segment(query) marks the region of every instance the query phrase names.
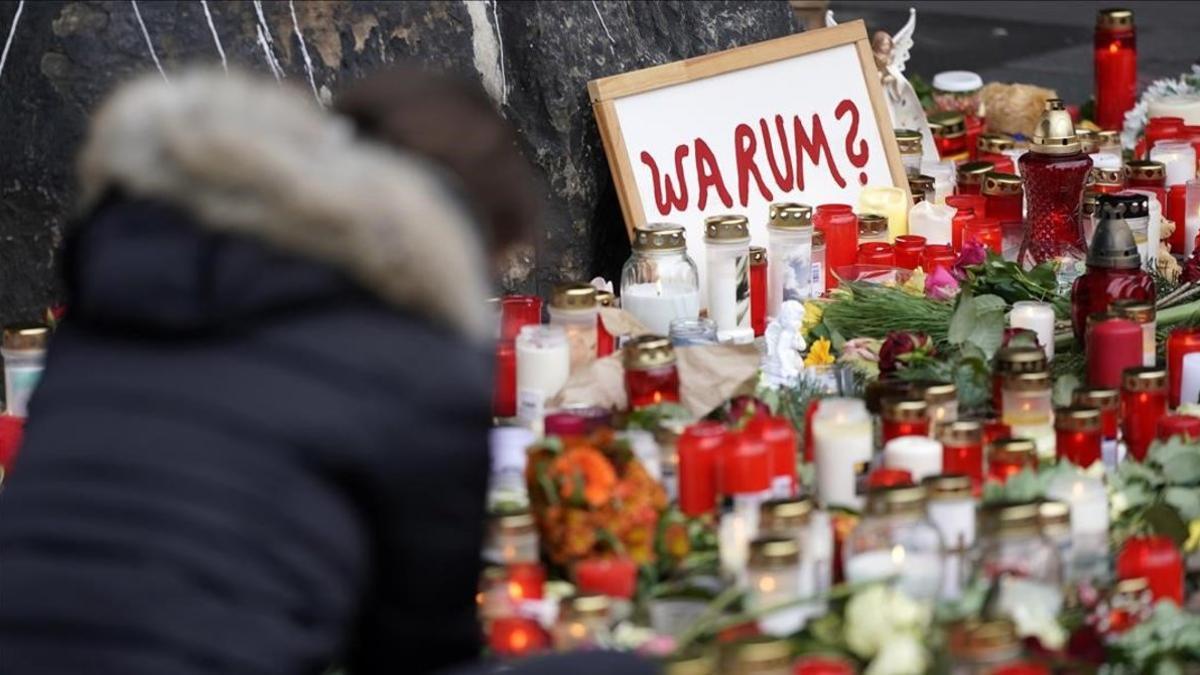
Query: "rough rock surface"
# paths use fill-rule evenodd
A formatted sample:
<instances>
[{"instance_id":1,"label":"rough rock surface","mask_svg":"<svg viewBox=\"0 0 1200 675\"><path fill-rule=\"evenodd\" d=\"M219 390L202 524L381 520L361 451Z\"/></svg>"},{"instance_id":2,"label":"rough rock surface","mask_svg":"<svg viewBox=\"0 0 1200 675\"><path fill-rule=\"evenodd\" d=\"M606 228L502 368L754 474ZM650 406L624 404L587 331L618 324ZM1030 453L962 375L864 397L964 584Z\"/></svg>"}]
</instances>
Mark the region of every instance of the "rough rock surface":
<instances>
[{"instance_id":1,"label":"rough rock surface","mask_svg":"<svg viewBox=\"0 0 1200 675\"><path fill-rule=\"evenodd\" d=\"M480 79L519 130L523 147L543 172L549 206L546 227L534 250L515 257L502 282L509 289L546 292L557 281L603 274L614 280L629 249L585 88L590 79L788 34L795 30L787 2L518 2L467 2L454 0L400 2L263 2L260 9L284 80L314 90L314 95L327 101L345 82L388 63L409 58ZM0 83L0 324L33 318L60 296L54 269L55 253L74 201L73 160L92 108L115 83L156 67L131 2L25 2ZM270 73L267 51L259 37L263 29L253 1L207 2L211 28L201 1L151 2L137 2L151 44L167 75L186 64L202 62L221 67L216 35L229 66ZM8 36L18 2L0 2L0 41ZM312 85L305 64L304 47L312 64Z\"/></svg>"}]
</instances>

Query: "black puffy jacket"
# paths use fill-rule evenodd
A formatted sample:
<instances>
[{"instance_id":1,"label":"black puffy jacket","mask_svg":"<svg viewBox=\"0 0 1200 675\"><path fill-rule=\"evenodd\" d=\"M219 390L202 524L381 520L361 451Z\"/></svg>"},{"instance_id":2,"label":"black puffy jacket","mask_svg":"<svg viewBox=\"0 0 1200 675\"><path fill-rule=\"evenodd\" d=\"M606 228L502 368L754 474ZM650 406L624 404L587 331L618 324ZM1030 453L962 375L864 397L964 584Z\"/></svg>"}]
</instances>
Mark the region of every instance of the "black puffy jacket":
<instances>
[{"instance_id":1,"label":"black puffy jacket","mask_svg":"<svg viewBox=\"0 0 1200 675\"><path fill-rule=\"evenodd\" d=\"M478 246L467 218L428 167L353 138L347 127L286 88L234 77L194 75L174 78L172 87L148 80L125 87L98 114L80 162L86 216L69 234L65 267L69 314L51 343L44 378L31 403L26 439L0 502L0 673L7 675L319 674L336 661L356 673L420 673L473 659L479 649L474 603L484 505L490 370L479 340L484 294Z\"/></svg>"}]
</instances>

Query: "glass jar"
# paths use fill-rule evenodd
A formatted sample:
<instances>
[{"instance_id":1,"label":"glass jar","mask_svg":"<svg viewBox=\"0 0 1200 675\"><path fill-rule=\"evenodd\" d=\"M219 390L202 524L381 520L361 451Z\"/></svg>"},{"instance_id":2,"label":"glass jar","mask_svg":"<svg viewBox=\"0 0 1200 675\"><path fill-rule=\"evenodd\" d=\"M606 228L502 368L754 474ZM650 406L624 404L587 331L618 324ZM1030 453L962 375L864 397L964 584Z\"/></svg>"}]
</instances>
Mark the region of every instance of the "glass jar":
<instances>
[{"instance_id":1,"label":"glass jar","mask_svg":"<svg viewBox=\"0 0 1200 675\"><path fill-rule=\"evenodd\" d=\"M1184 184L1195 179L1196 175L1196 153L1189 140L1168 139L1156 141L1149 151L1150 160L1161 162L1165 168L1165 187Z\"/></svg>"},{"instance_id":2,"label":"glass jar","mask_svg":"<svg viewBox=\"0 0 1200 675\"><path fill-rule=\"evenodd\" d=\"M1124 176L1127 187L1132 188L1155 188L1164 189L1166 185L1166 167L1162 162L1154 160L1131 160L1124 165Z\"/></svg>"},{"instance_id":3,"label":"glass jar","mask_svg":"<svg viewBox=\"0 0 1200 675\"><path fill-rule=\"evenodd\" d=\"M716 324L709 318L677 318L670 321L669 336L673 345L677 347L684 346L705 345L718 344Z\"/></svg>"},{"instance_id":4,"label":"glass jar","mask_svg":"<svg viewBox=\"0 0 1200 675\"><path fill-rule=\"evenodd\" d=\"M923 153L921 132L908 129L896 129L894 132L902 161L907 175L911 177L921 174L921 162Z\"/></svg>"},{"instance_id":5,"label":"glass jar","mask_svg":"<svg viewBox=\"0 0 1200 675\"><path fill-rule=\"evenodd\" d=\"M982 424L976 420L957 420L945 426L942 430L940 437L943 448L942 467L945 474L959 474L967 476L971 480L973 490L980 490L984 476L983 439Z\"/></svg>"},{"instance_id":6,"label":"glass jar","mask_svg":"<svg viewBox=\"0 0 1200 675\"><path fill-rule=\"evenodd\" d=\"M868 495L865 514L843 544L843 556L846 580L852 584L895 577L900 590L917 600L934 600L941 588L943 542L938 530L925 516L926 490L919 486L875 488Z\"/></svg>"},{"instance_id":7,"label":"glass jar","mask_svg":"<svg viewBox=\"0 0 1200 675\"><path fill-rule=\"evenodd\" d=\"M1070 519L1070 507L1065 503L1058 501L1043 501L1038 504L1038 518L1040 531L1043 537L1055 547L1065 570L1064 576L1070 576L1066 572L1070 567L1070 561L1072 538Z\"/></svg>"},{"instance_id":8,"label":"glass jar","mask_svg":"<svg viewBox=\"0 0 1200 675\"><path fill-rule=\"evenodd\" d=\"M922 201L936 203L937 183L935 178L921 173L921 175L909 177L909 185L910 193L913 199L913 205Z\"/></svg>"},{"instance_id":9,"label":"glass jar","mask_svg":"<svg viewBox=\"0 0 1200 675\"><path fill-rule=\"evenodd\" d=\"M1166 358L1169 381L1169 402L1172 409L1178 408L1183 403L1200 403L1200 327L1181 327L1172 329L1168 336L1166 348Z\"/></svg>"},{"instance_id":10,"label":"glass jar","mask_svg":"<svg viewBox=\"0 0 1200 675\"><path fill-rule=\"evenodd\" d=\"M767 277L768 267L767 252L764 247L752 246L750 250L750 321L754 336L758 337L764 334L767 322Z\"/></svg>"},{"instance_id":11,"label":"glass jar","mask_svg":"<svg viewBox=\"0 0 1200 675\"><path fill-rule=\"evenodd\" d=\"M928 404L923 400L913 400L901 398L890 398L882 401L882 436L884 443L901 436L917 435L922 436L928 435L929 429Z\"/></svg>"},{"instance_id":12,"label":"glass jar","mask_svg":"<svg viewBox=\"0 0 1200 675\"><path fill-rule=\"evenodd\" d=\"M948 271L952 270L957 257L952 245L938 245L928 244L925 248L922 260L922 269L927 274L931 274L939 267L943 267Z\"/></svg>"},{"instance_id":13,"label":"glass jar","mask_svg":"<svg viewBox=\"0 0 1200 675\"><path fill-rule=\"evenodd\" d=\"M680 385L674 349L668 338L648 334L636 337L627 342L623 348L624 379L629 408L635 410L668 402L676 402L680 400L679 389Z\"/></svg>"},{"instance_id":14,"label":"glass jar","mask_svg":"<svg viewBox=\"0 0 1200 675\"><path fill-rule=\"evenodd\" d=\"M768 254L770 258L768 290L768 316L777 317L781 303L788 300L804 301L812 297L812 250L813 246L812 209L809 205L791 203L780 203L770 205L768 228Z\"/></svg>"},{"instance_id":15,"label":"glass jar","mask_svg":"<svg viewBox=\"0 0 1200 675\"><path fill-rule=\"evenodd\" d=\"M1154 303L1139 300L1126 299L1115 301L1110 305L1115 316L1132 321L1140 325L1143 335L1143 365L1148 367L1155 365L1157 357L1156 312Z\"/></svg>"},{"instance_id":16,"label":"glass jar","mask_svg":"<svg viewBox=\"0 0 1200 675\"><path fill-rule=\"evenodd\" d=\"M920 266L926 243L926 238L918 235L905 235L897 237L894 247L896 262L897 266L904 269L913 270Z\"/></svg>"},{"instance_id":17,"label":"glass jar","mask_svg":"<svg viewBox=\"0 0 1200 675\"><path fill-rule=\"evenodd\" d=\"M1137 91L1137 59L1136 40L1132 11L1125 9L1103 9L1098 13L1094 36L1095 114L1095 122L1103 129L1122 129L1125 115L1136 103Z\"/></svg>"},{"instance_id":18,"label":"glass jar","mask_svg":"<svg viewBox=\"0 0 1200 675\"><path fill-rule=\"evenodd\" d=\"M998 220L989 217L987 218L974 218L963 224L962 235L964 242L982 245L992 253L999 255L1003 255L1003 228Z\"/></svg>"},{"instance_id":19,"label":"glass jar","mask_svg":"<svg viewBox=\"0 0 1200 675\"><path fill-rule=\"evenodd\" d=\"M1107 311L1112 303L1118 300L1137 300L1154 302L1156 294L1153 278L1141 268L1141 258L1134 235L1128 223L1128 217L1140 214L1146 203L1143 197L1132 195L1102 195L1099 201L1097 230L1087 257L1087 271L1075 281L1071 295L1072 322L1077 340L1083 341L1087 315Z\"/></svg>"},{"instance_id":20,"label":"glass jar","mask_svg":"<svg viewBox=\"0 0 1200 675\"><path fill-rule=\"evenodd\" d=\"M1185 256L1190 252L1186 252L1187 226L1187 211L1186 206L1189 187L1194 190L1200 190L1200 184L1194 181L1188 184L1171 186L1167 191L1165 218L1173 223L1182 224L1182 226L1177 225L1168 239L1171 253L1178 256Z\"/></svg>"},{"instance_id":21,"label":"glass jar","mask_svg":"<svg viewBox=\"0 0 1200 675\"><path fill-rule=\"evenodd\" d=\"M907 218L910 205L909 196L902 188L889 186L878 186L868 185L860 191L858 204L860 213L881 215L886 218L888 230L888 241L892 241L894 238L908 233Z\"/></svg>"},{"instance_id":22,"label":"glass jar","mask_svg":"<svg viewBox=\"0 0 1200 675\"><path fill-rule=\"evenodd\" d=\"M582 367L594 360L596 354L598 310L596 300L596 289L589 284L579 283L559 284L555 287L549 309L549 324L562 327L566 333L570 350L571 366L572 371Z\"/></svg>"},{"instance_id":23,"label":"glass jar","mask_svg":"<svg viewBox=\"0 0 1200 675\"><path fill-rule=\"evenodd\" d=\"M799 541L794 536L780 537L760 537L751 542L748 567L749 590L747 594L747 608L751 611L759 611L774 606L795 601L805 596L805 592L800 587L801 558ZM804 626L806 615L803 607L792 606L762 615L757 622L760 630L767 635L786 637L800 630Z\"/></svg>"},{"instance_id":24,"label":"glass jar","mask_svg":"<svg viewBox=\"0 0 1200 675\"><path fill-rule=\"evenodd\" d=\"M994 357L992 387L993 405L999 415L1004 411L1002 391L1006 376L1022 373L1043 372L1048 368L1048 362L1044 350L1031 346L1010 346L999 349Z\"/></svg>"},{"instance_id":25,"label":"glass jar","mask_svg":"<svg viewBox=\"0 0 1200 675\"><path fill-rule=\"evenodd\" d=\"M1111 194L1125 190L1124 169L1119 167L1094 167L1089 171L1088 189L1101 194Z\"/></svg>"},{"instance_id":26,"label":"glass jar","mask_svg":"<svg viewBox=\"0 0 1200 675\"><path fill-rule=\"evenodd\" d=\"M573 651L600 648L611 644L611 600L605 595L577 595L565 598L561 601L557 620L552 631L554 646L557 651Z\"/></svg>"},{"instance_id":27,"label":"glass jar","mask_svg":"<svg viewBox=\"0 0 1200 675\"><path fill-rule=\"evenodd\" d=\"M811 297L818 298L823 296L826 289L826 249L824 232L814 230L812 238L812 274L810 287Z\"/></svg>"},{"instance_id":28,"label":"glass jar","mask_svg":"<svg viewBox=\"0 0 1200 675\"><path fill-rule=\"evenodd\" d=\"M1094 408L1100 411L1101 441L1101 458L1107 467L1115 470L1117 463L1117 443L1119 424L1120 395L1118 390L1114 389L1094 388L1078 388L1073 392L1072 401L1073 406Z\"/></svg>"},{"instance_id":29,"label":"glass jar","mask_svg":"<svg viewBox=\"0 0 1200 675\"><path fill-rule=\"evenodd\" d=\"M857 252L858 219L849 204L822 204L817 207L814 217L814 227L824 234L825 249L824 253L825 283L823 290L836 288L838 284L838 275L843 267L848 267L855 263Z\"/></svg>"},{"instance_id":30,"label":"glass jar","mask_svg":"<svg viewBox=\"0 0 1200 675\"><path fill-rule=\"evenodd\" d=\"M596 357L600 358L611 355L615 350L617 337L609 333L604 323L603 308L615 308L617 304L615 293L607 290L596 290L596 300L599 310L597 321L597 348Z\"/></svg>"},{"instance_id":31,"label":"glass jar","mask_svg":"<svg viewBox=\"0 0 1200 675\"><path fill-rule=\"evenodd\" d=\"M1039 372L1017 373L1005 377L1002 394L1003 402L1003 421L1018 433L1021 428L1045 426L1051 424L1052 418L1051 390L1052 378L1048 372Z\"/></svg>"},{"instance_id":32,"label":"glass jar","mask_svg":"<svg viewBox=\"0 0 1200 675\"><path fill-rule=\"evenodd\" d=\"M1009 478L1028 468L1036 471L1038 465L1036 444L1031 440L1022 438L1000 438L987 443L986 448L989 479L1001 483L1006 483Z\"/></svg>"},{"instance_id":33,"label":"glass jar","mask_svg":"<svg viewBox=\"0 0 1200 675\"><path fill-rule=\"evenodd\" d=\"M943 111L954 111L966 116L980 116L981 104L981 92L983 85L982 78L976 73L969 71L956 70L936 73L932 81L933 97L936 108Z\"/></svg>"},{"instance_id":34,"label":"glass jar","mask_svg":"<svg viewBox=\"0 0 1200 675\"><path fill-rule=\"evenodd\" d=\"M1103 430L1100 410L1094 408L1073 406L1059 409L1055 413L1056 451L1059 461L1066 460L1085 469L1095 462L1101 460Z\"/></svg>"},{"instance_id":35,"label":"glass jar","mask_svg":"<svg viewBox=\"0 0 1200 675\"><path fill-rule=\"evenodd\" d=\"M41 378L44 367L45 356L50 336L50 329L44 326L31 325L10 326L3 330L3 337L0 352L4 362L6 414L18 417L26 417L28 413L28 403Z\"/></svg>"},{"instance_id":36,"label":"glass jar","mask_svg":"<svg viewBox=\"0 0 1200 675\"><path fill-rule=\"evenodd\" d=\"M1039 504L1035 502L999 502L983 506L980 519L981 535L976 570L982 577L1000 585L994 608L1001 617L1013 618L1013 612L1020 611L1040 615L1057 616L1062 607L1062 563L1057 548L1041 534L1039 518Z\"/></svg>"},{"instance_id":37,"label":"glass jar","mask_svg":"<svg viewBox=\"0 0 1200 675\"><path fill-rule=\"evenodd\" d=\"M972 480L966 475L943 474L926 478L923 483L928 493L927 513L930 520L940 532L944 548L944 564L940 598L950 600L960 598L966 577L966 556L974 544L976 524L976 504L972 494Z\"/></svg>"},{"instance_id":38,"label":"glass jar","mask_svg":"<svg viewBox=\"0 0 1200 675\"><path fill-rule=\"evenodd\" d=\"M895 267L895 251L891 244L878 242L860 243L857 258L857 265Z\"/></svg>"},{"instance_id":39,"label":"glass jar","mask_svg":"<svg viewBox=\"0 0 1200 675\"><path fill-rule=\"evenodd\" d=\"M994 165L994 171L1010 174L1014 173L1015 167L1012 158L1005 154L1005 151L1012 151L1016 148L1015 140L1012 136L1002 133L984 133L977 139L977 152L976 157L977 161L989 162Z\"/></svg>"},{"instance_id":40,"label":"glass jar","mask_svg":"<svg viewBox=\"0 0 1200 675\"><path fill-rule=\"evenodd\" d=\"M946 198L946 205L952 207L956 210L955 219L952 223L953 229L953 243L957 249L961 249L961 242L962 218L970 216L979 217L986 217L986 200L981 194L955 194Z\"/></svg>"},{"instance_id":41,"label":"glass jar","mask_svg":"<svg viewBox=\"0 0 1200 675\"><path fill-rule=\"evenodd\" d=\"M1030 150L1019 158L1020 173L1025 182L1027 201L1026 227L1021 249L1021 261L1038 264L1051 260L1072 266L1087 257L1079 217L1084 182L1092 166L1092 160L1082 151L1074 132L1073 122L1060 99L1050 99L1030 144Z\"/></svg>"},{"instance_id":42,"label":"glass jar","mask_svg":"<svg viewBox=\"0 0 1200 675\"><path fill-rule=\"evenodd\" d=\"M953 624L948 630L947 648L951 666L950 675L994 675L997 669L1018 661L1023 656L1023 647L1014 624L1006 619L991 619L987 620L971 619Z\"/></svg>"},{"instance_id":43,"label":"glass jar","mask_svg":"<svg viewBox=\"0 0 1200 675\"><path fill-rule=\"evenodd\" d=\"M944 161L962 161L968 158L965 117L961 112L949 111L932 112L928 117L928 122L933 139L939 153L939 158Z\"/></svg>"},{"instance_id":44,"label":"glass jar","mask_svg":"<svg viewBox=\"0 0 1200 675\"><path fill-rule=\"evenodd\" d=\"M699 278L695 262L687 254L684 230L682 226L665 223L655 223L635 228L631 256L622 269L620 291L622 308L647 327L650 332L660 335L667 335L671 321L677 318L694 319L699 316L700 304Z\"/></svg>"},{"instance_id":45,"label":"glass jar","mask_svg":"<svg viewBox=\"0 0 1200 675\"><path fill-rule=\"evenodd\" d=\"M1024 197L1022 179L1018 176L1011 174L991 172L983 177L981 192L986 202L985 209L988 217L996 219L999 223L1012 222L1021 222L1023 218L1023 203Z\"/></svg>"},{"instance_id":46,"label":"glass jar","mask_svg":"<svg viewBox=\"0 0 1200 675\"><path fill-rule=\"evenodd\" d=\"M536 525L533 517L527 510L495 514L491 519L489 530L491 541L489 558L498 564L537 563L539 559L539 546Z\"/></svg>"},{"instance_id":47,"label":"glass jar","mask_svg":"<svg viewBox=\"0 0 1200 675\"><path fill-rule=\"evenodd\" d=\"M917 387L921 393L927 405L927 410L930 426L929 435L934 438L938 438L942 428L958 419L958 410L957 387L952 383L930 382Z\"/></svg>"},{"instance_id":48,"label":"glass jar","mask_svg":"<svg viewBox=\"0 0 1200 675\"><path fill-rule=\"evenodd\" d=\"M870 213L858 214L858 239L860 250L864 243L889 243L888 220L885 215Z\"/></svg>"},{"instance_id":49,"label":"glass jar","mask_svg":"<svg viewBox=\"0 0 1200 675\"><path fill-rule=\"evenodd\" d=\"M1129 454L1137 461L1144 461L1150 445L1156 437L1159 421L1167 412L1167 378L1165 370L1154 367L1146 368L1129 368L1123 373L1122 386L1122 434Z\"/></svg>"},{"instance_id":50,"label":"glass jar","mask_svg":"<svg viewBox=\"0 0 1200 675\"><path fill-rule=\"evenodd\" d=\"M985 175L995 171L994 163L986 161L974 161L962 163L956 167L956 183L955 194L980 195L983 181Z\"/></svg>"},{"instance_id":51,"label":"glass jar","mask_svg":"<svg viewBox=\"0 0 1200 675\"><path fill-rule=\"evenodd\" d=\"M540 431L546 403L560 392L569 377L571 353L566 332L562 326L550 325L533 325L522 328L516 340L517 417Z\"/></svg>"},{"instance_id":52,"label":"glass jar","mask_svg":"<svg viewBox=\"0 0 1200 675\"><path fill-rule=\"evenodd\" d=\"M1168 537L1160 535L1133 536L1126 540L1117 558L1116 566L1118 579L1146 578L1154 601L1169 600L1179 606L1183 606L1184 590L1184 565L1182 555L1174 541Z\"/></svg>"},{"instance_id":53,"label":"glass jar","mask_svg":"<svg viewBox=\"0 0 1200 675\"><path fill-rule=\"evenodd\" d=\"M736 215L722 215L705 218L705 229L708 315L717 324L719 340L725 341L736 338L736 333L750 331L749 302L749 252L750 238L747 218Z\"/></svg>"},{"instance_id":54,"label":"glass jar","mask_svg":"<svg viewBox=\"0 0 1200 675\"><path fill-rule=\"evenodd\" d=\"M517 659L546 650L550 645L544 630L536 620L519 616L500 616L490 622L488 634L488 645L492 652L502 659Z\"/></svg>"}]
</instances>

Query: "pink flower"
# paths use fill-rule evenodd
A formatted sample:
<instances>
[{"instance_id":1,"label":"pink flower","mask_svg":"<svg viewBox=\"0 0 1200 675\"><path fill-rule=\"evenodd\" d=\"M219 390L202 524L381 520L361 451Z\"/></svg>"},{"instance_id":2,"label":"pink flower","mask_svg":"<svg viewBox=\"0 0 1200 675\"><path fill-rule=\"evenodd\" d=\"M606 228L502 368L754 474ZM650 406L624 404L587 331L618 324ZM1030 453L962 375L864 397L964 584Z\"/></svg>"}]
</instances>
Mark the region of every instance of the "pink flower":
<instances>
[{"instance_id":1,"label":"pink flower","mask_svg":"<svg viewBox=\"0 0 1200 675\"><path fill-rule=\"evenodd\" d=\"M937 266L932 273L928 274L925 281L925 293L928 298L939 300L949 300L956 296L959 290L959 281L943 266Z\"/></svg>"},{"instance_id":2,"label":"pink flower","mask_svg":"<svg viewBox=\"0 0 1200 675\"><path fill-rule=\"evenodd\" d=\"M985 263L987 259L987 248L981 243L977 241L969 241L964 243L959 255L954 264L953 271L955 278L961 281L967 279L967 268L981 265Z\"/></svg>"},{"instance_id":3,"label":"pink flower","mask_svg":"<svg viewBox=\"0 0 1200 675\"><path fill-rule=\"evenodd\" d=\"M936 355L936 351L932 341L929 336L922 333L914 333L897 331L889 333L879 349L879 369L882 374L892 373L898 370Z\"/></svg>"}]
</instances>

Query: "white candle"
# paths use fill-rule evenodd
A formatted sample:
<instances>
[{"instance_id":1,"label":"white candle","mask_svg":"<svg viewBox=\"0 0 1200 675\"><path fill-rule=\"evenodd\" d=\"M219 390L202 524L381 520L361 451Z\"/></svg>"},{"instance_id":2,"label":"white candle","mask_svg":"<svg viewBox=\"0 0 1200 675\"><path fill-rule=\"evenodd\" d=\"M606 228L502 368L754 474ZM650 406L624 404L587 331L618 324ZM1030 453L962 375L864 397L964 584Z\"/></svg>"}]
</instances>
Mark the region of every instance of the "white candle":
<instances>
[{"instance_id":1,"label":"white candle","mask_svg":"<svg viewBox=\"0 0 1200 675\"><path fill-rule=\"evenodd\" d=\"M1185 256L1189 257L1193 254L1197 234L1200 233L1200 181L1194 180L1187 183L1185 202Z\"/></svg>"},{"instance_id":2,"label":"white candle","mask_svg":"<svg viewBox=\"0 0 1200 675\"><path fill-rule=\"evenodd\" d=\"M910 201L906 191L901 188L888 186L867 186L860 192L858 213L884 215L888 220L888 235L889 241L894 241L896 237L908 234L907 218Z\"/></svg>"},{"instance_id":3,"label":"white candle","mask_svg":"<svg viewBox=\"0 0 1200 675\"><path fill-rule=\"evenodd\" d=\"M1180 404L1197 403L1200 399L1200 352L1184 354L1181 365L1182 373L1180 383Z\"/></svg>"},{"instance_id":4,"label":"white candle","mask_svg":"<svg viewBox=\"0 0 1200 675\"><path fill-rule=\"evenodd\" d=\"M913 206L909 214L909 233L925 237L927 245L952 244L952 220L956 212L955 208L941 204L932 204L928 202L923 202Z\"/></svg>"},{"instance_id":5,"label":"white candle","mask_svg":"<svg viewBox=\"0 0 1200 675\"><path fill-rule=\"evenodd\" d=\"M567 381L570 371L570 351L565 331L561 326L535 325L522 327L516 341L516 376L519 418L539 429L546 402L560 391Z\"/></svg>"},{"instance_id":6,"label":"white candle","mask_svg":"<svg viewBox=\"0 0 1200 675\"><path fill-rule=\"evenodd\" d=\"M944 204L945 198L953 193L956 177L955 163L951 161L942 161L922 160L921 173L934 179L934 204Z\"/></svg>"},{"instance_id":7,"label":"white candle","mask_svg":"<svg viewBox=\"0 0 1200 675\"><path fill-rule=\"evenodd\" d=\"M927 511L929 518L941 533L945 548L952 551L965 551L974 545L976 525L976 511L974 499L968 495L962 498L946 499L932 499L928 502Z\"/></svg>"},{"instance_id":8,"label":"white candle","mask_svg":"<svg viewBox=\"0 0 1200 675\"><path fill-rule=\"evenodd\" d=\"M887 442L884 448L884 463L889 468L906 470L911 474L914 481L919 482L925 478L942 473L942 443L925 436L910 435L897 437Z\"/></svg>"},{"instance_id":9,"label":"white candle","mask_svg":"<svg viewBox=\"0 0 1200 675\"><path fill-rule=\"evenodd\" d=\"M829 398L821 401L812 421L818 497L825 506L846 506L858 509L862 507L864 501L858 490L859 479L867 473L874 449L872 421L862 399Z\"/></svg>"},{"instance_id":10,"label":"white candle","mask_svg":"<svg viewBox=\"0 0 1200 675\"><path fill-rule=\"evenodd\" d=\"M910 552L901 545L896 545L889 549L871 550L853 556L845 563L845 575L848 582L857 583L884 579L897 576L897 587L915 599L930 599L936 597L942 584L942 558L939 554Z\"/></svg>"},{"instance_id":11,"label":"white candle","mask_svg":"<svg viewBox=\"0 0 1200 675\"><path fill-rule=\"evenodd\" d=\"M1170 139L1157 141L1150 151L1150 159L1165 164L1166 182L1167 187L1179 184L1184 184L1196 178L1196 154L1192 145L1187 141Z\"/></svg>"},{"instance_id":12,"label":"white candle","mask_svg":"<svg viewBox=\"0 0 1200 675\"><path fill-rule=\"evenodd\" d=\"M721 515L718 530L718 550L720 567L725 577L744 585L749 551L749 544L754 535L746 513L735 510Z\"/></svg>"},{"instance_id":13,"label":"white candle","mask_svg":"<svg viewBox=\"0 0 1200 675\"><path fill-rule=\"evenodd\" d=\"M628 312L644 325L654 335L668 336L670 321L677 318L695 319L699 316L700 302L699 289L684 285L655 282L635 284L624 289L621 296L622 309Z\"/></svg>"},{"instance_id":14,"label":"white candle","mask_svg":"<svg viewBox=\"0 0 1200 675\"><path fill-rule=\"evenodd\" d=\"M1109 170L1120 170L1123 165L1122 157L1116 151L1100 151L1100 152L1088 154L1093 161L1093 168Z\"/></svg>"},{"instance_id":15,"label":"white candle","mask_svg":"<svg viewBox=\"0 0 1200 675\"><path fill-rule=\"evenodd\" d=\"M1098 566L1101 571L1107 567L1108 550L1109 506L1107 491L1101 479L1091 477L1081 472L1061 475L1046 487L1046 498L1069 505L1070 513L1070 552L1066 564L1069 578L1093 574Z\"/></svg>"},{"instance_id":16,"label":"white candle","mask_svg":"<svg viewBox=\"0 0 1200 675\"><path fill-rule=\"evenodd\" d=\"M1147 119L1158 117L1181 117L1186 125L1200 125L1200 94L1177 94L1158 97L1148 102Z\"/></svg>"},{"instance_id":17,"label":"white candle","mask_svg":"<svg viewBox=\"0 0 1200 675\"><path fill-rule=\"evenodd\" d=\"M1047 360L1052 360L1054 356L1054 340L1055 314L1053 308L1049 303L1034 301L1020 301L1015 303L1009 317L1009 324L1011 328L1019 328L1031 330L1037 335L1038 342L1043 348L1046 354Z\"/></svg>"},{"instance_id":18,"label":"white candle","mask_svg":"<svg viewBox=\"0 0 1200 675\"><path fill-rule=\"evenodd\" d=\"M1129 189L1125 191L1146 196L1148 205L1148 214L1145 219L1144 237L1138 244L1143 266L1153 268L1158 254L1161 229L1162 211L1162 206L1155 193L1148 190L1138 189ZM1142 236L1139 232L1139 228L1134 224L1135 218L1126 218L1135 235L1135 240Z\"/></svg>"}]
</instances>

